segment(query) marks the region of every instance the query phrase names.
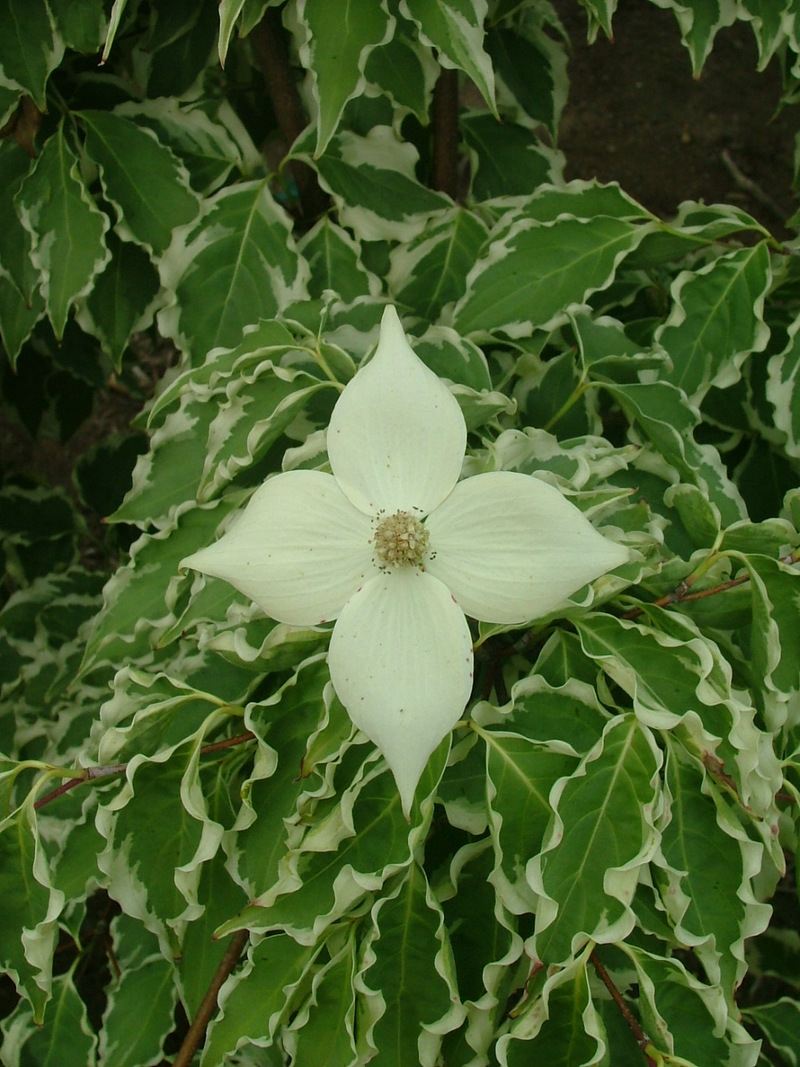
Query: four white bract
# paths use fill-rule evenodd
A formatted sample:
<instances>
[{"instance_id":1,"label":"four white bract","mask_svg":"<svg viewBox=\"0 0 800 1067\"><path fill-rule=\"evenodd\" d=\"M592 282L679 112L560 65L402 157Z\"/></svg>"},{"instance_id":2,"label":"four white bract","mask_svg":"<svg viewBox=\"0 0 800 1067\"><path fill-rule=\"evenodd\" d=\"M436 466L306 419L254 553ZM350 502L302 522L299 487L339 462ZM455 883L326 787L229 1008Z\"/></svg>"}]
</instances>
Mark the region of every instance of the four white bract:
<instances>
[{"instance_id":1,"label":"four white bract","mask_svg":"<svg viewBox=\"0 0 800 1067\"><path fill-rule=\"evenodd\" d=\"M307 627L334 620L328 662L334 689L354 722L381 750L397 782L404 812L409 813L417 783L431 754L464 711L471 695L473 670L472 640L465 615L488 622L518 624L554 610L572 592L628 559L628 550L602 536L556 489L533 476L510 472L483 473L459 482L466 445L466 427L459 406L449 389L412 351L393 306L383 314L377 351L345 388L333 411L326 439L332 474L300 469L271 477L257 490L236 522L216 543L186 558L182 565L226 580L278 621Z\"/></svg>"}]
</instances>

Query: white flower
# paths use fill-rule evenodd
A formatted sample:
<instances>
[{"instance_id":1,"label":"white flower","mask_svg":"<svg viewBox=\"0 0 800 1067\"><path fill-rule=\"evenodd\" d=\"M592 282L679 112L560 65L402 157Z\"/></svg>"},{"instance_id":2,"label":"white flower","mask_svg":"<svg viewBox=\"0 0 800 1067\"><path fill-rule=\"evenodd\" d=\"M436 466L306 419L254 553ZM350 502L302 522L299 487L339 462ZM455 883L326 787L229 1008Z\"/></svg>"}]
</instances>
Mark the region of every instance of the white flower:
<instances>
[{"instance_id":1,"label":"white flower","mask_svg":"<svg viewBox=\"0 0 800 1067\"><path fill-rule=\"evenodd\" d=\"M628 559L627 550L603 537L555 488L532 476L510 472L486 473L458 482L467 443L465 421L451 391L414 355L393 307L384 312L376 353L347 386L334 407L326 439L332 474L300 469L271 477L254 494L237 522L218 542L188 557L181 564L226 580L279 622L307 626L334 620L328 661L334 688L353 721L380 749L395 777L406 815L430 754L461 716L471 694L473 665L472 642L465 615L488 622L518 624L554 610L569 594Z\"/></svg>"}]
</instances>

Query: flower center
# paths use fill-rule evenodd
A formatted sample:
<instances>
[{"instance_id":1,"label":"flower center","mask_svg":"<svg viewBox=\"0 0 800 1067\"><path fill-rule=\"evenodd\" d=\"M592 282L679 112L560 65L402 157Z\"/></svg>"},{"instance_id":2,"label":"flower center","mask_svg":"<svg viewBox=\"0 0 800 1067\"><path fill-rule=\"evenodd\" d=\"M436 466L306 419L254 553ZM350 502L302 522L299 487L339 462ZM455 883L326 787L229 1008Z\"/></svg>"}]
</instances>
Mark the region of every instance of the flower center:
<instances>
[{"instance_id":1,"label":"flower center","mask_svg":"<svg viewBox=\"0 0 800 1067\"><path fill-rule=\"evenodd\" d=\"M378 522L374 537L374 544L380 564L393 567L410 566L421 566L429 543L429 533L419 519L406 511L398 511Z\"/></svg>"}]
</instances>

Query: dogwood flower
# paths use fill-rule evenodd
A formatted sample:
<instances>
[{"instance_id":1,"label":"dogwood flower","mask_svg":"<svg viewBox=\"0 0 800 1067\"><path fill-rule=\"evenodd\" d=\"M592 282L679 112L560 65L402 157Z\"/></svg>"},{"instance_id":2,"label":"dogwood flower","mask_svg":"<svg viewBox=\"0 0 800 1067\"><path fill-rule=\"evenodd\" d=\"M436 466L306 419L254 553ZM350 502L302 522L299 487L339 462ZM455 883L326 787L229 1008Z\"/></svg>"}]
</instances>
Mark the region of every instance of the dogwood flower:
<instances>
[{"instance_id":1,"label":"dogwood flower","mask_svg":"<svg viewBox=\"0 0 800 1067\"><path fill-rule=\"evenodd\" d=\"M307 626L335 620L328 651L332 685L354 724L379 748L395 778L404 811L408 816L417 784L432 752L461 716L472 692L473 642L465 616L493 623L518 624L555 610L569 594L628 559L627 550L602 536L557 489L533 476L505 471L484 473L459 481L466 447L466 426L457 401L447 387L412 351L393 307L386 307L376 353L344 389L333 410L326 438L332 475L318 470L296 470L271 476L253 495L237 521L218 541L183 560L182 565L227 581L279 622Z\"/></svg>"}]
</instances>

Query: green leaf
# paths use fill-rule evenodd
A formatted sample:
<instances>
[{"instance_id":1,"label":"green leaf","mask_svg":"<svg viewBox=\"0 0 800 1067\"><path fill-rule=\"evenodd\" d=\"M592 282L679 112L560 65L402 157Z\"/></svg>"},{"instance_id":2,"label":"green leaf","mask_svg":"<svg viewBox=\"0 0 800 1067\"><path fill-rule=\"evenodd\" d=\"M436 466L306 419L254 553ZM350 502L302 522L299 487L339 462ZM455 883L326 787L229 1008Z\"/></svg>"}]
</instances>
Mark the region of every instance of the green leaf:
<instances>
[{"instance_id":1,"label":"green leaf","mask_svg":"<svg viewBox=\"0 0 800 1067\"><path fill-rule=\"evenodd\" d=\"M629 906L639 877L639 867L651 859L658 845L658 835L651 820L656 797L656 749L649 731L628 714L610 722L599 745L587 756L575 776L561 781L550 797L556 814L541 856L534 859L527 872L533 889L544 896L537 917L535 948L538 958L551 962L565 960L588 941L617 941L633 929L633 914Z\"/></svg>"},{"instance_id":2,"label":"green leaf","mask_svg":"<svg viewBox=\"0 0 800 1067\"><path fill-rule=\"evenodd\" d=\"M16 286L0 274L0 334L6 354L13 369L17 368L17 361L25 342L31 335L35 326L45 313L44 299L37 289L32 295L30 301L26 301Z\"/></svg>"},{"instance_id":3,"label":"green leaf","mask_svg":"<svg viewBox=\"0 0 800 1067\"><path fill-rule=\"evenodd\" d=\"M89 292L96 277L109 262L110 254L104 241L109 222L92 199L80 172L78 159L67 143L61 124L54 135L45 143L33 170L23 183L15 200L23 224L32 237L31 260L40 273L40 286L47 312L57 338L62 338L70 308L75 300Z\"/></svg>"},{"instance_id":4,"label":"green leaf","mask_svg":"<svg viewBox=\"0 0 800 1067\"><path fill-rule=\"evenodd\" d=\"M245 326L275 315L281 306L306 296L307 269L293 242L290 219L272 198L267 181L244 183L225 189L208 200L204 212L196 223L177 230L159 265L163 285L175 298L175 305L158 315L161 332L173 339L198 365L213 348L237 345Z\"/></svg>"},{"instance_id":5,"label":"green leaf","mask_svg":"<svg viewBox=\"0 0 800 1067\"><path fill-rule=\"evenodd\" d=\"M79 302L76 311L76 318L81 328L98 339L117 370L121 368L123 355L133 334L143 330L152 324L160 287L158 275L146 252L130 242L121 241L112 231L106 236L111 259L106 268L100 273L88 295Z\"/></svg>"},{"instance_id":6,"label":"green leaf","mask_svg":"<svg viewBox=\"0 0 800 1067\"><path fill-rule=\"evenodd\" d=\"M377 296L380 286L377 277L364 266L359 245L347 231L337 225L326 215L301 239L298 245L299 251L307 261L311 272L308 289L312 298L321 297L325 290L334 290L346 303L360 296Z\"/></svg>"},{"instance_id":7,"label":"green leaf","mask_svg":"<svg viewBox=\"0 0 800 1067\"><path fill-rule=\"evenodd\" d=\"M0 7L0 77L4 84L13 86L30 95L40 111L47 111L45 87L50 74L61 62L64 51L64 42L56 32L46 0L7 0Z\"/></svg>"},{"instance_id":8,"label":"green leaf","mask_svg":"<svg viewBox=\"0 0 800 1067\"><path fill-rule=\"evenodd\" d=\"M771 282L769 257L766 241L754 246L719 257L697 272L682 271L671 288L673 307L665 323L657 329L654 338L668 353L672 365L670 370L661 372L660 378L680 387L692 401L699 402L711 386L725 388L738 381L741 366L751 353L764 351L769 338L769 330L763 319L764 299Z\"/></svg>"},{"instance_id":9,"label":"green leaf","mask_svg":"<svg viewBox=\"0 0 800 1067\"><path fill-rule=\"evenodd\" d=\"M664 882L661 892L662 900L681 943L692 945L713 984L721 986L731 1004L745 970L743 943L747 933L754 933L750 904L755 904L746 865L746 855L751 854L751 867L756 859L757 846L748 842L742 828L713 785L691 766L682 762L679 747L671 744L666 777L671 818L663 830L662 845L664 868L656 873Z\"/></svg>"},{"instance_id":10,"label":"green leaf","mask_svg":"<svg viewBox=\"0 0 800 1067\"><path fill-rule=\"evenodd\" d=\"M392 293L398 304L412 308L422 319L434 322L444 306L458 299L464 292L467 276L486 237L487 227L474 214L461 207L453 207L446 210L433 217L422 233L408 242L400 244L392 251L388 282Z\"/></svg>"},{"instance_id":11,"label":"green leaf","mask_svg":"<svg viewBox=\"0 0 800 1067\"><path fill-rule=\"evenodd\" d=\"M325 0L297 0L296 10L288 9L292 17L297 20L295 28L299 38L298 49L303 67L312 73L312 86L318 109L315 157L323 154L336 130L346 103L363 92L365 84L364 69L371 50L391 37L394 21L382 0L343 0L334 6Z\"/></svg>"},{"instance_id":12,"label":"green leaf","mask_svg":"<svg viewBox=\"0 0 800 1067\"><path fill-rule=\"evenodd\" d=\"M794 1067L800 1063L800 1041L798 1037L800 1030L800 1005L797 1000L784 996L773 1002L749 1007L744 1011L746 1018L754 1020L766 1037L772 1047L776 1048L787 1063Z\"/></svg>"},{"instance_id":13,"label":"green leaf","mask_svg":"<svg viewBox=\"0 0 800 1067\"><path fill-rule=\"evenodd\" d=\"M31 1005L34 1021L38 1026L43 1021L45 1005L51 996L51 971L56 942L57 919L64 903L63 894L52 887L46 854L42 844L33 805L34 794L30 794L22 806L0 822L0 885L3 903L3 921L0 925L0 963Z\"/></svg>"},{"instance_id":14,"label":"green leaf","mask_svg":"<svg viewBox=\"0 0 800 1067\"><path fill-rule=\"evenodd\" d=\"M525 879L525 870L528 860L539 852L552 814L549 798L550 792L557 779L572 774L578 761L577 757L565 752L549 749L519 734L501 730L486 730L483 737L486 746L490 820L498 868L495 874L498 896L514 912L534 909L535 901Z\"/></svg>"},{"instance_id":15,"label":"green leaf","mask_svg":"<svg viewBox=\"0 0 800 1067\"><path fill-rule=\"evenodd\" d=\"M315 938L364 896L368 888L377 889L392 875L410 864L415 842L424 837L430 817L430 798L441 775L449 744L443 743L431 758L417 789L410 827L403 815L394 779L381 765L364 773L360 765L366 755L360 747L352 753L359 764L356 774L365 774L353 791L345 792L340 804L335 804L327 822L318 820L313 835L288 857L288 870L274 888L241 913L237 925L257 930L283 929L304 940Z\"/></svg>"},{"instance_id":16,"label":"green leaf","mask_svg":"<svg viewBox=\"0 0 800 1067\"><path fill-rule=\"evenodd\" d=\"M292 1064L301 1067L305 1064L315 1067L338 1067L343 1064L357 1063L354 1035L355 997L354 980L356 964L355 954L356 948L355 938L351 935L340 951L314 975L310 999L298 1012L284 1036L285 1045L292 1055Z\"/></svg>"},{"instance_id":17,"label":"green leaf","mask_svg":"<svg viewBox=\"0 0 800 1067\"><path fill-rule=\"evenodd\" d=\"M529 336L535 329L549 329L563 318L570 305L585 303L587 296L610 285L621 261L642 239L648 228L623 219L599 216L590 224L575 218L561 218L548 225L541 225L533 219L515 214L510 221L503 221L491 232L481 255L469 275L467 292L453 310L453 325L459 332L484 336L500 330L513 337Z\"/></svg>"},{"instance_id":18,"label":"green leaf","mask_svg":"<svg viewBox=\"0 0 800 1067\"><path fill-rule=\"evenodd\" d=\"M545 1063L550 1067L572 1067L576 1064L598 1064L602 1062L599 1055L603 1046L592 1000L585 964L581 961L576 965L555 972L545 984L540 998L533 999L530 1012L522 1014L513 1021L510 1030L498 1041L498 1059L502 1067L524 1067L532 1063Z\"/></svg>"},{"instance_id":19,"label":"green leaf","mask_svg":"<svg viewBox=\"0 0 800 1067\"><path fill-rule=\"evenodd\" d=\"M103 1063L113 1063L119 1067L138 1067L142 1064L159 1061L164 1040L174 1027L174 1011L177 998L174 979L174 965L159 955L147 960L135 968L126 967L107 990L107 1005L104 1013L99 1052Z\"/></svg>"},{"instance_id":20,"label":"green leaf","mask_svg":"<svg viewBox=\"0 0 800 1067\"><path fill-rule=\"evenodd\" d=\"M175 929L181 918L190 916L196 905L201 861L213 855L219 842L221 829L207 819L202 822L196 805L187 803L194 751L199 746L196 740L175 749L169 759L160 756L158 763L135 756L127 766L126 782L110 802L98 807L97 826L106 841L106 847L98 857L98 866L106 874L111 894L121 902L127 914L139 919L174 949Z\"/></svg>"},{"instance_id":21,"label":"green leaf","mask_svg":"<svg viewBox=\"0 0 800 1067\"><path fill-rule=\"evenodd\" d=\"M14 198L31 168L31 159L20 145L10 136L0 141L0 180L4 194L0 199L0 225L4 238L0 246L0 279L9 281L23 297L29 298L38 286L38 275L30 263L31 236L22 225L14 205Z\"/></svg>"},{"instance_id":22,"label":"green leaf","mask_svg":"<svg viewBox=\"0 0 800 1067\"><path fill-rule=\"evenodd\" d=\"M479 90L488 107L496 115L494 75L491 59L484 48L484 25L488 11L488 3L484 0L404 0L402 11L417 24L421 40L440 53L439 59L443 66L463 70Z\"/></svg>"},{"instance_id":23,"label":"green leaf","mask_svg":"<svg viewBox=\"0 0 800 1067\"><path fill-rule=\"evenodd\" d=\"M398 240L407 242L422 232L430 217L452 205L447 197L421 184L414 173L419 154L411 143L399 140L390 126L374 126L365 138L345 130L332 138L324 154L318 158L312 156L310 140L306 135L294 146L293 155L306 161L317 170L322 185L332 196L338 209L340 222L357 233L362 241Z\"/></svg>"},{"instance_id":24,"label":"green leaf","mask_svg":"<svg viewBox=\"0 0 800 1067\"><path fill-rule=\"evenodd\" d=\"M502 123L487 113L471 113L461 117L460 125L465 141L477 163L477 167L473 169L471 188L472 196L478 201L488 200L494 197L522 195L546 183L555 183L562 178L563 160L555 150L546 147L532 131L525 127L507 120Z\"/></svg>"},{"instance_id":25,"label":"green leaf","mask_svg":"<svg viewBox=\"0 0 800 1067\"><path fill-rule=\"evenodd\" d=\"M750 636L750 652L753 670L757 678L763 681L767 689L787 700L800 690L800 655L795 638L800 624L800 602L798 598L798 572L796 567L764 556L750 555L745 560L750 577L753 614L753 623Z\"/></svg>"},{"instance_id":26,"label":"green leaf","mask_svg":"<svg viewBox=\"0 0 800 1067\"><path fill-rule=\"evenodd\" d=\"M537 26L523 23L513 31L503 25L494 25L487 34L487 49L493 61L494 67L515 105L523 110L528 119L545 125L555 142L557 135L558 120L567 95L567 80L563 51ZM508 100L501 94L503 104Z\"/></svg>"},{"instance_id":27,"label":"green leaf","mask_svg":"<svg viewBox=\"0 0 800 1067\"><path fill-rule=\"evenodd\" d=\"M373 931L365 955L366 965L360 976L367 1002L363 1009L366 1041L388 1067L405 1067L413 1062L434 1062L438 1035L455 1028L464 1016L451 981L447 981L449 946L444 942L443 917L440 906L431 892L422 868L413 862L395 889L378 901L372 910Z\"/></svg>"},{"instance_id":28,"label":"green leaf","mask_svg":"<svg viewBox=\"0 0 800 1067\"><path fill-rule=\"evenodd\" d=\"M53 997L44 1020L32 1018L26 1005L22 1004L8 1021L2 1047L4 1062L42 1067L88 1067L94 1064L97 1039L90 1026L85 1005L76 989L72 972L53 979Z\"/></svg>"},{"instance_id":29,"label":"green leaf","mask_svg":"<svg viewBox=\"0 0 800 1067\"><path fill-rule=\"evenodd\" d=\"M99 165L105 197L114 205L117 215L116 230L123 239L136 242L152 254L159 255L168 247L175 229L191 222L197 217L200 207L199 198L190 190L188 173L168 148L161 144L151 131L114 112L86 110L78 113L86 128L86 152Z\"/></svg>"},{"instance_id":30,"label":"green leaf","mask_svg":"<svg viewBox=\"0 0 800 1067\"><path fill-rule=\"evenodd\" d=\"M430 53L416 38L411 36L409 24L398 19L391 39L373 48L364 67L367 81L380 87L391 99L399 111L410 110L421 124L427 124L430 111L432 93L438 67Z\"/></svg>"},{"instance_id":31,"label":"green leaf","mask_svg":"<svg viewBox=\"0 0 800 1067\"><path fill-rule=\"evenodd\" d=\"M200 1061L201 1067L214 1067L223 1062L226 1053L232 1053L247 1041L259 1048L270 1048L281 1024L296 1006L299 999L297 991L320 949L316 946L303 946L283 934L274 934L265 938L253 949L243 969L227 979L220 992L219 1003L220 1013L211 1023Z\"/></svg>"},{"instance_id":32,"label":"green leaf","mask_svg":"<svg viewBox=\"0 0 800 1067\"><path fill-rule=\"evenodd\" d=\"M605 389L617 399L633 420L635 425L665 459L674 467L686 481L705 491L718 510L725 526L745 517L745 507L740 495L728 477L717 452L711 445L699 445L694 438L694 431L700 420L699 410L671 383L658 381L644 384L604 385Z\"/></svg>"}]
</instances>

